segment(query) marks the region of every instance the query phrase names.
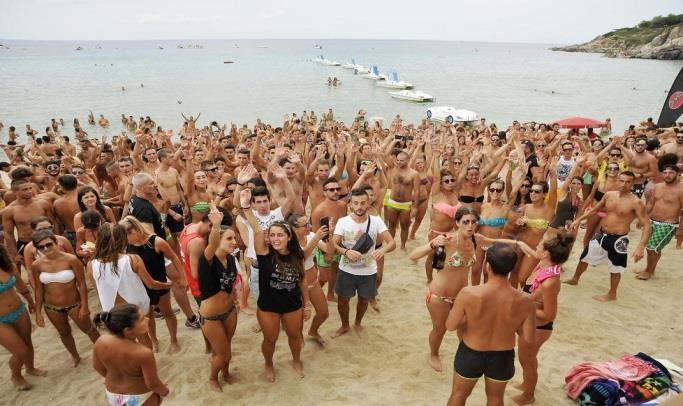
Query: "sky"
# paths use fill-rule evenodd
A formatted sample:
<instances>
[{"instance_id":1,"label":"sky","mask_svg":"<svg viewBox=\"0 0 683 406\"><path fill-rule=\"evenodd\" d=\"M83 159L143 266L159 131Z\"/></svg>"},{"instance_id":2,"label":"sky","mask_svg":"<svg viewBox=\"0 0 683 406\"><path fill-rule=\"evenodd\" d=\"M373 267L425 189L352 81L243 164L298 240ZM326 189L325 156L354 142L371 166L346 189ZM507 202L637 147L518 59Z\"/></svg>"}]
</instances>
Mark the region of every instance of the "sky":
<instances>
[{"instance_id":1,"label":"sky","mask_svg":"<svg viewBox=\"0 0 683 406\"><path fill-rule=\"evenodd\" d=\"M113 0L0 0L0 39L73 40L233 39L264 38L287 39L297 38L318 39L407 39L564 44L580 43L617 28L631 26L658 15L683 14L683 1L679 0L487 0L428 0L422 1L348 0L333 2L326 0Z\"/></svg>"}]
</instances>

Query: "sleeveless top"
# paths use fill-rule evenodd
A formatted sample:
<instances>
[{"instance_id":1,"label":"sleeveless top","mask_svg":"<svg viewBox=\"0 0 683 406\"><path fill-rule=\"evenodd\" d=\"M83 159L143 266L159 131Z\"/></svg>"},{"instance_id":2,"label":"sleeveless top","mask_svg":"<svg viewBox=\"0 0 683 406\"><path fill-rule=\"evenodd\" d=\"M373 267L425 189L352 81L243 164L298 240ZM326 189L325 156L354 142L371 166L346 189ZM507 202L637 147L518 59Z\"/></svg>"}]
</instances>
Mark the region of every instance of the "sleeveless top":
<instances>
[{"instance_id":1,"label":"sleeveless top","mask_svg":"<svg viewBox=\"0 0 683 406\"><path fill-rule=\"evenodd\" d=\"M91 260L93 277L95 281L100 302L103 311L110 311L114 306L117 295L124 299L127 303L134 304L141 308L144 313L148 313L150 301L144 285L139 276L132 269L130 256L123 254L118 258L117 263L116 273L113 272L113 262L103 263L96 259Z\"/></svg>"},{"instance_id":2,"label":"sleeveless top","mask_svg":"<svg viewBox=\"0 0 683 406\"><path fill-rule=\"evenodd\" d=\"M147 271L152 277L154 279L161 282L166 282L165 258L163 254L155 251L155 241L158 236L152 234L146 242L140 246L132 245L128 245L127 252L140 256L145 266Z\"/></svg>"}]
</instances>

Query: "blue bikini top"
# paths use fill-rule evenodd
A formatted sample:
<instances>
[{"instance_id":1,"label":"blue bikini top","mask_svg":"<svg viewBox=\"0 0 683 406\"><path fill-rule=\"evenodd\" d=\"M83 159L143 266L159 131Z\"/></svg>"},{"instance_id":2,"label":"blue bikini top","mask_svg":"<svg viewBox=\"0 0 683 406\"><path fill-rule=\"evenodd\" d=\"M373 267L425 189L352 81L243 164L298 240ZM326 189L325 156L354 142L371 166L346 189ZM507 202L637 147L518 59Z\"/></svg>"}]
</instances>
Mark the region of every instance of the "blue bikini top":
<instances>
[{"instance_id":1,"label":"blue bikini top","mask_svg":"<svg viewBox=\"0 0 683 406\"><path fill-rule=\"evenodd\" d=\"M8 281L4 283L0 282L0 293L3 293L11 289L15 286L16 282L16 278L13 274L8 280Z\"/></svg>"},{"instance_id":2,"label":"blue bikini top","mask_svg":"<svg viewBox=\"0 0 683 406\"><path fill-rule=\"evenodd\" d=\"M479 224L485 226L493 227L498 228L503 227L506 223L508 218L504 217L493 217L488 219L484 218L480 218Z\"/></svg>"}]
</instances>

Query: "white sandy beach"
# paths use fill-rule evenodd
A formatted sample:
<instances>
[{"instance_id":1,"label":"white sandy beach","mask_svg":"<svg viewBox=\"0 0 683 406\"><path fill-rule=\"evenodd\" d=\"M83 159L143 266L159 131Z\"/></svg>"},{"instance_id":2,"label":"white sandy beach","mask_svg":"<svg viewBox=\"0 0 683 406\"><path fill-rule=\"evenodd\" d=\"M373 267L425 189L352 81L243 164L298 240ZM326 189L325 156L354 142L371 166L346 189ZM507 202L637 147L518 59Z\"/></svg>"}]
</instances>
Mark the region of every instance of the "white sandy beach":
<instances>
[{"instance_id":1,"label":"white sandy beach","mask_svg":"<svg viewBox=\"0 0 683 406\"><path fill-rule=\"evenodd\" d=\"M275 358L277 381L272 385L263 379L263 359L260 351L261 335L250 332L255 318L241 313L233 343L231 370L240 382L225 387L222 395L207 389L208 365L201 333L183 326L184 317L179 317L179 335L183 348L180 354L172 356L165 354L168 342L165 324L157 322L157 329L161 342L161 350L157 357L160 377L170 385L171 393L164 405L263 405L352 404L385 405L395 404L432 405L445 404L451 389L453 355L457 345L456 334L448 333L441 350L445 373L436 373L427 364L427 337L430 327L430 320L424 303L425 277L422 263L412 264L405 253L396 251L389 255L385 270L384 283L380 291L381 314L369 309L364 322L365 330L360 338L353 333L336 339L328 339L328 345L324 350L307 340L302 356L306 373L305 379L298 379L292 371L286 337L283 332L278 342ZM683 251L676 251L672 242L665 250L655 278L649 281L637 281L630 269L623 277L617 302L603 304L592 299L593 295L604 293L609 281L605 266L589 269L578 287L563 285L560 297L560 308L553 335L540 354L539 380L536 405L568 405L575 404L563 392L564 377L573 365L586 361L602 361L641 351L683 365L683 304L680 274ZM6 350L0 354L0 380L4 382L0 395L0 405L103 405L103 381L91 366L91 345L86 336L76 329L74 335L84 361L74 370L54 328L50 325L43 329L37 328L33 335L37 366L49 370L46 378L27 377L35 387L29 392L18 392L10 387ZM320 330L327 338L340 326L336 306L330 309L331 316ZM480 405L486 402L481 380L467 404ZM565 268L565 278L574 270L581 248L577 246ZM95 292L91 290L90 299L92 313L99 308ZM517 363L516 381L521 378L521 369ZM418 242L410 242L407 249L415 247ZM507 395L518 393L509 387ZM637 241L639 232L630 234ZM505 404L513 404L507 396Z\"/></svg>"}]
</instances>

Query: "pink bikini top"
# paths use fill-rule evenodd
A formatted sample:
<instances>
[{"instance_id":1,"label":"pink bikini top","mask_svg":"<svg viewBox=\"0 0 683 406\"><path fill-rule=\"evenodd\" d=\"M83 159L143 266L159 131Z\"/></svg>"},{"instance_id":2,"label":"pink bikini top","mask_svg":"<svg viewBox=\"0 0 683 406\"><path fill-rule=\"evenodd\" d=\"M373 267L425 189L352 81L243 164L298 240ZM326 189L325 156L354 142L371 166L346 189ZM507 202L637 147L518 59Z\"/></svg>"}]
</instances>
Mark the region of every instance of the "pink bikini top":
<instances>
[{"instance_id":1,"label":"pink bikini top","mask_svg":"<svg viewBox=\"0 0 683 406\"><path fill-rule=\"evenodd\" d=\"M454 218L457 211L461 206L461 204L458 204L454 206L451 206L450 204L442 202L438 202L440 203L435 203L432 205L433 209L438 211L449 217Z\"/></svg>"}]
</instances>

